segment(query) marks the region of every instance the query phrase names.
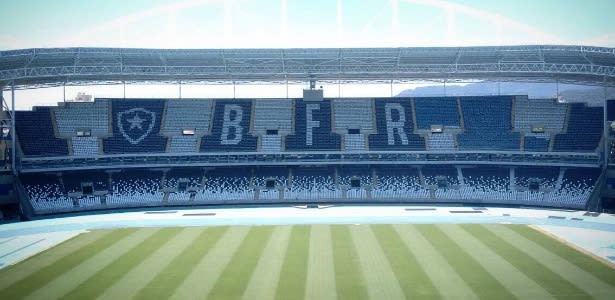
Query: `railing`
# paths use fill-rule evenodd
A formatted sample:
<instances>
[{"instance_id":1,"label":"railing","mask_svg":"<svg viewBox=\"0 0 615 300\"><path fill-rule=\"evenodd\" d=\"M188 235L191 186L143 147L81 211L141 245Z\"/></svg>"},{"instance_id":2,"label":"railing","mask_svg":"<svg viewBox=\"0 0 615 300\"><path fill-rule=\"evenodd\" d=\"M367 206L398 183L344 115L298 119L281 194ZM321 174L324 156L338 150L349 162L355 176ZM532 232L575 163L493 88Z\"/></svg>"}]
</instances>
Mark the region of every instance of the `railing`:
<instances>
[{"instance_id":1,"label":"railing","mask_svg":"<svg viewBox=\"0 0 615 300\"><path fill-rule=\"evenodd\" d=\"M273 153L246 152L226 153L180 153L176 154L166 153L103 155L83 157L39 157L22 158L19 163L19 169L22 173L73 170L106 169L157 167L179 167L183 166L200 167L264 165L320 165L343 164L399 164L410 165L443 164L537 165L546 166L596 167L601 165L600 156L596 153L515 152L493 151L446 151L438 152L416 151L396 151L332 152L295 152Z\"/></svg>"}]
</instances>

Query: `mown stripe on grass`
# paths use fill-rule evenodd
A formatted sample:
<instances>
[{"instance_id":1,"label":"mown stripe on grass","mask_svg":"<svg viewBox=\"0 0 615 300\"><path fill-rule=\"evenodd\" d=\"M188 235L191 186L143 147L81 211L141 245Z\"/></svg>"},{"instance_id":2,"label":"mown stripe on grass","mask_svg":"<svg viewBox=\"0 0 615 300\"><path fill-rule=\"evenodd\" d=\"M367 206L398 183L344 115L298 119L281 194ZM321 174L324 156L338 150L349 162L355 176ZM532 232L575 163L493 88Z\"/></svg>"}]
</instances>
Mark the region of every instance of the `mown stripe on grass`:
<instances>
[{"instance_id":1,"label":"mown stripe on grass","mask_svg":"<svg viewBox=\"0 0 615 300\"><path fill-rule=\"evenodd\" d=\"M457 272L449 263L431 244L417 229L415 225L392 225L408 248L412 252L415 257L420 257L419 263L438 291L442 298L455 300L458 299L478 299L478 297Z\"/></svg>"},{"instance_id":2,"label":"mown stripe on grass","mask_svg":"<svg viewBox=\"0 0 615 300\"><path fill-rule=\"evenodd\" d=\"M336 299L335 274L333 264L333 254L330 229L330 225L313 225L311 231L307 271L305 299Z\"/></svg>"},{"instance_id":3,"label":"mown stripe on grass","mask_svg":"<svg viewBox=\"0 0 615 300\"><path fill-rule=\"evenodd\" d=\"M151 255L160 247L181 230L178 228L164 228L156 232L140 243L116 259L110 264L106 266L62 297L64 299L91 299L97 297L121 278L125 274L134 268L137 264Z\"/></svg>"},{"instance_id":4,"label":"mown stripe on grass","mask_svg":"<svg viewBox=\"0 0 615 300\"><path fill-rule=\"evenodd\" d=\"M38 289L24 299L57 299L87 280L91 276L101 269L110 264L119 257L148 238L158 230L148 228L146 229L139 229L133 233L115 242L114 244L93 256L88 258L73 268L65 271L60 275L52 279L44 286Z\"/></svg>"},{"instance_id":5,"label":"mown stripe on grass","mask_svg":"<svg viewBox=\"0 0 615 300\"><path fill-rule=\"evenodd\" d=\"M248 299L271 300L275 299L275 292L277 288L283 263L285 258L292 227L290 226L276 226L271 238L265 248L245 290L242 298L248 300Z\"/></svg>"},{"instance_id":6,"label":"mown stripe on grass","mask_svg":"<svg viewBox=\"0 0 615 300\"><path fill-rule=\"evenodd\" d=\"M277 288L275 292L275 299L303 299L304 297L307 272L308 255L310 238L311 227L306 225L294 225L292 229L283 263Z\"/></svg>"},{"instance_id":7,"label":"mown stripe on grass","mask_svg":"<svg viewBox=\"0 0 615 300\"><path fill-rule=\"evenodd\" d=\"M335 272L336 292L338 299L368 299L368 293L365 281L361 272L359 258L352 240L348 225L331 225L331 237L333 244L333 253Z\"/></svg>"},{"instance_id":8,"label":"mown stripe on grass","mask_svg":"<svg viewBox=\"0 0 615 300\"><path fill-rule=\"evenodd\" d=\"M491 250L478 239L474 237L457 225L447 225L442 231L477 262L509 291L516 297L520 299L553 299L552 295L538 284L513 266L507 260Z\"/></svg>"},{"instance_id":9,"label":"mown stripe on grass","mask_svg":"<svg viewBox=\"0 0 615 300\"><path fill-rule=\"evenodd\" d=\"M56 254L64 254L61 258L29 275L0 290L0 299L21 299L45 285L50 281L78 265L89 258L103 251L125 237L136 231L138 229L123 229L114 231L103 235L99 238L84 244L80 249L73 251L66 251L66 253L56 252ZM28 264L34 263L39 260L31 260ZM64 247L70 247L70 244L66 244Z\"/></svg>"},{"instance_id":10,"label":"mown stripe on grass","mask_svg":"<svg viewBox=\"0 0 615 300\"><path fill-rule=\"evenodd\" d=\"M96 230L94 231L80 234L33 256L15 265L9 266L1 270L0 271L0 289L3 289L43 269L65 257L85 247L89 244L111 233L111 230Z\"/></svg>"},{"instance_id":11,"label":"mown stripe on grass","mask_svg":"<svg viewBox=\"0 0 615 300\"><path fill-rule=\"evenodd\" d=\"M473 289L477 296L483 299L515 299L515 297L497 280L492 276L467 253L448 237L443 231L447 230L448 225L416 225L419 231L449 263L461 276L466 283Z\"/></svg>"},{"instance_id":12,"label":"mown stripe on grass","mask_svg":"<svg viewBox=\"0 0 615 300\"><path fill-rule=\"evenodd\" d=\"M236 299L240 299L257 264L265 246L269 240L273 231L273 226L254 226L250 231L218 279L207 297L209 299L220 299L225 300Z\"/></svg>"},{"instance_id":13,"label":"mown stripe on grass","mask_svg":"<svg viewBox=\"0 0 615 300\"><path fill-rule=\"evenodd\" d=\"M508 227L504 226L489 226L488 228L493 232L504 239L508 240L514 245L531 256L536 260L539 261L566 280L589 295L596 299L612 299L615 294L615 288L600 280L591 274L555 254L548 249L546 249L512 230Z\"/></svg>"},{"instance_id":14,"label":"mown stripe on grass","mask_svg":"<svg viewBox=\"0 0 615 300\"><path fill-rule=\"evenodd\" d=\"M357 226L350 226L350 231L353 242L356 248L359 259L359 263L367 288L368 294L370 299L402 299L405 297L397 278L371 229L368 225L359 225Z\"/></svg>"},{"instance_id":15,"label":"mown stripe on grass","mask_svg":"<svg viewBox=\"0 0 615 300\"><path fill-rule=\"evenodd\" d=\"M178 286L182 283L192 269L198 262L222 236L228 227L211 227L209 228L193 229L198 236L195 238L163 269L134 297L137 299L166 299L170 297Z\"/></svg>"},{"instance_id":16,"label":"mown stripe on grass","mask_svg":"<svg viewBox=\"0 0 615 300\"><path fill-rule=\"evenodd\" d=\"M598 278L611 286L615 286L615 269L612 268L590 256L583 253L564 243L558 241L552 237L541 232L531 227L519 225L514 226L510 225L509 228L521 235L564 259Z\"/></svg>"},{"instance_id":17,"label":"mown stripe on grass","mask_svg":"<svg viewBox=\"0 0 615 300\"><path fill-rule=\"evenodd\" d=\"M572 298L583 299L590 298L590 296L581 290L572 285L559 275L520 249L524 245L517 245L513 242L489 230L484 225L467 224L469 225L463 225L463 229L479 240L485 245L500 256L505 258L516 268L541 286L557 299L568 299ZM502 225L487 225L487 227L500 226Z\"/></svg>"},{"instance_id":18,"label":"mown stripe on grass","mask_svg":"<svg viewBox=\"0 0 615 300\"><path fill-rule=\"evenodd\" d=\"M139 264L123 277L114 285L109 288L98 299L129 299L133 298L152 281L154 277L161 273L182 251L192 243L201 232L203 228L188 227L183 229L170 240L157 250L149 257L142 260Z\"/></svg>"},{"instance_id":19,"label":"mown stripe on grass","mask_svg":"<svg viewBox=\"0 0 615 300\"><path fill-rule=\"evenodd\" d=\"M203 253L203 256L199 262L171 296L171 299L200 299L204 298L208 295L215 283L226 267L250 230L250 226L233 226L228 229L218 241L207 253Z\"/></svg>"},{"instance_id":20,"label":"mown stripe on grass","mask_svg":"<svg viewBox=\"0 0 615 300\"><path fill-rule=\"evenodd\" d=\"M440 297L436 288L418 262L417 257L411 252L391 225L370 225L398 280L405 295L406 299L436 299Z\"/></svg>"}]
</instances>

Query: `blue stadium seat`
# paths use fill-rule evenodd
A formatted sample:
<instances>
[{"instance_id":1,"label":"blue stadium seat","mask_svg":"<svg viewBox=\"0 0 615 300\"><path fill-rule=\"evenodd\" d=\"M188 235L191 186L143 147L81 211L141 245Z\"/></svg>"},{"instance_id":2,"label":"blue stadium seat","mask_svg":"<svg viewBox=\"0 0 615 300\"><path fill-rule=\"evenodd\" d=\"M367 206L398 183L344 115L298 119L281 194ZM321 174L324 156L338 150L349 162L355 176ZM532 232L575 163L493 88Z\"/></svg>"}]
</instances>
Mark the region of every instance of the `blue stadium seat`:
<instances>
[{"instance_id":1,"label":"blue stadium seat","mask_svg":"<svg viewBox=\"0 0 615 300\"><path fill-rule=\"evenodd\" d=\"M512 96L493 96L491 97L465 97L461 98L461 103L464 121L464 133L458 135L457 138L460 150L497 150L520 151L520 136L518 132L512 132L511 118Z\"/></svg>"},{"instance_id":2,"label":"blue stadium seat","mask_svg":"<svg viewBox=\"0 0 615 300\"><path fill-rule=\"evenodd\" d=\"M62 175L62 181L64 185L64 189L66 193L82 192L82 184L88 183L92 184L93 191L108 191L109 187L108 174L104 172L100 171L82 171L80 172L67 172Z\"/></svg>"},{"instance_id":3,"label":"blue stadium seat","mask_svg":"<svg viewBox=\"0 0 615 300\"><path fill-rule=\"evenodd\" d=\"M262 152L282 152L282 138L292 132L292 121L293 101L289 99L260 99L255 101L253 128L253 133L259 136L261 145L259 150Z\"/></svg>"},{"instance_id":4,"label":"blue stadium seat","mask_svg":"<svg viewBox=\"0 0 615 300\"><path fill-rule=\"evenodd\" d=\"M95 137L105 137L110 134L109 127L109 100L105 99L98 99L94 102L71 102L61 103L54 111L59 136L66 137L71 137L75 136L78 130L89 130L91 135Z\"/></svg>"},{"instance_id":5,"label":"blue stadium seat","mask_svg":"<svg viewBox=\"0 0 615 300\"><path fill-rule=\"evenodd\" d=\"M428 98L414 98L414 104L416 115L417 129L430 129L431 125L442 125L449 128L460 128L460 119L456 97L430 97Z\"/></svg>"},{"instance_id":6,"label":"blue stadium seat","mask_svg":"<svg viewBox=\"0 0 615 300\"><path fill-rule=\"evenodd\" d=\"M524 137L524 150L530 152L544 152L548 151L549 143L549 138L543 135L527 135L525 136Z\"/></svg>"},{"instance_id":7,"label":"blue stadium seat","mask_svg":"<svg viewBox=\"0 0 615 300\"><path fill-rule=\"evenodd\" d=\"M542 126L547 133L558 133L563 130L567 106L566 104L557 103L555 99L524 99L520 97L517 97L514 102L514 130L530 132L533 126Z\"/></svg>"},{"instance_id":8,"label":"blue stadium seat","mask_svg":"<svg viewBox=\"0 0 615 300\"><path fill-rule=\"evenodd\" d=\"M195 196L195 201L204 203L213 202L221 203L228 202L228 203L237 202L254 201L254 190L250 183L251 173L250 169L243 167L232 167L230 168L218 168L208 171L205 175L205 184L204 188L198 191Z\"/></svg>"},{"instance_id":9,"label":"blue stadium seat","mask_svg":"<svg viewBox=\"0 0 615 300\"><path fill-rule=\"evenodd\" d=\"M211 135L202 137L200 148L200 152L255 152L257 149L257 138L251 135L250 130L250 124L252 109L252 100L216 100Z\"/></svg>"},{"instance_id":10,"label":"blue stadium seat","mask_svg":"<svg viewBox=\"0 0 615 300\"><path fill-rule=\"evenodd\" d=\"M369 146L370 150L408 150L406 151L426 150L425 139L419 135L414 134L414 124L412 114L412 107L409 99L375 99L377 134L373 134L369 136Z\"/></svg>"},{"instance_id":11,"label":"blue stadium seat","mask_svg":"<svg viewBox=\"0 0 615 300\"><path fill-rule=\"evenodd\" d=\"M342 135L344 148L343 151L367 151L366 136L375 132L374 125L373 99L333 99L334 113L334 131Z\"/></svg>"},{"instance_id":12,"label":"blue stadium seat","mask_svg":"<svg viewBox=\"0 0 615 300\"><path fill-rule=\"evenodd\" d=\"M597 168L566 168L562 179L561 186L559 189L547 194L544 201L549 205L547 206L567 208L584 209L588 200L592 192L595 187L595 183L601 172L601 169Z\"/></svg>"},{"instance_id":13,"label":"blue stadium seat","mask_svg":"<svg viewBox=\"0 0 615 300\"><path fill-rule=\"evenodd\" d=\"M106 201L107 205L120 207L143 206L157 206L162 203L163 195L161 185L162 175L162 171L132 169L128 170L124 170L120 172L112 173L113 185L112 183L111 193L107 196Z\"/></svg>"},{"instance_id":14,"label":"blue stadium seat","mask_svg":"<svg viewBox=\"0 0 615 300\"><path fill-rule=\"evenodd\" d=\"M59 212L72 210L74 205L73 201L67 197L58 176L54 174L22 174L20 178L30 203L35 212L40 213Z\"/></svg>"},{"instance_id":15,"label":"blue stadium seat","mask_svg":"<svg viewBox=\"0 0 615 300\"><path fill-rule=\"evenodd\" d=\"M168 203L172 204L185 202L190 200L191 193L195 193L200 187L203 176L203 170L199 168L175 168L168 171L166 175L166 180L164 183L164 188L169 191Z\"/></svg>"},{"instance_id":16,"label":"blue stadium seat","mask_svg":"<svg viewBox=\"0 0 615 300\"><path fill-rule=\"evenodd\" d=\"M337 151L341 150L341 140L339 135L332 132L331 115L331 100L326 99L321 101L311 101L295 100L295 105L294 134L287 136L285 142L285 149L288 151L306 151L317 150L324 151L328 150L333 151Z\"/></svg>"},{"instance_id":17,"label":"blue stadium seat","mask_svg":"<svg viewBox=\"0 0 615 300\"><path fill-rule=\"evenodd\" d=\"M584 104L578 103L570 104L570 108L566 133L556 134L553 146L553 151L567 152L582 151L596 151L602 137L603 125L602 126L603 114L603 107L589 107Z\"/></svg>"},{"instance_id":18,"label":"blue stadium seat","mask_svg":"<svg viewBox=\"0 0 615 300\"><path fill-rule=\"evenodd\" d=\"M109 154L134 153L161 153L165 152L168 138L160 136L160 127L163 116L164 104L164 100L144 100L140 99L126 100L121 100L112 100L113 122L113 136L103 140L103 145L104 153Z\"/></svg>"},{"instance_id":19,"label":"blue stadium seat","mask_svg":"<svg viewBox=\"0 0 615 300\"><path fill-rule=\"evenodd\" d=\"M167 104L165 121L162 133L167 136L182 136L182 129L190 129L194 130L196 136L201 136L209 132L209 128L212 114L213 100L205 99L175 99L166 101L166 106Z\"/></svg>"},{"instance_id":20,"label":"blue stadium seat","mask_svg":"<svg viewBox=\"0 0 615 300\"><path fill-rule=\"evenodd\" d=\"M99 152L99 138L91 136L89 137L84 136L80 137L71 137L71 143L74 156L88 156L101 154Z\"/></svg>"},{"instance_id":21,"label":"blue stadium seat","mask_svg":"<svg viewBox=\"0 0 615 300\"><path fill-rule=\"evenodd\" d=\"M341 198L341 191L336 187L334 177L334 171L332 167L328 166L311 166L307 167L297 167L292 169L292 177L289 190L287 190L285 199L293 201L299 200L319 202L320 201L326 201L332 199L337 199Z\"/></svg>"},{"instance_id":22,"label":"blue stadium seat","mask_svg":"<svg viewBox=\"0 0 615 300\"><path fill-rule=\"evenodd\" d=\"M15 111L15 124L18 135L18 140L24 155L29 156L64 156L69 154L67 140L56 138L52 121L50 107L36 107L31 111Z\"/></svg>"},{"instance_id":23,"label":"blue stadium seat","mask_svg":"<svg viewBox=\"0 0 615 300\"><path fill-rule=\"evenodd\" d=\"M418 169L415 167L400 165L379 165L374 167L376 173L377 183L373 188L372 197L379 200L394 200L405 201L409 200L418 201L424 201L430 198L429 192L421 183L420 175Z\"/></svg>"}]
</instances>

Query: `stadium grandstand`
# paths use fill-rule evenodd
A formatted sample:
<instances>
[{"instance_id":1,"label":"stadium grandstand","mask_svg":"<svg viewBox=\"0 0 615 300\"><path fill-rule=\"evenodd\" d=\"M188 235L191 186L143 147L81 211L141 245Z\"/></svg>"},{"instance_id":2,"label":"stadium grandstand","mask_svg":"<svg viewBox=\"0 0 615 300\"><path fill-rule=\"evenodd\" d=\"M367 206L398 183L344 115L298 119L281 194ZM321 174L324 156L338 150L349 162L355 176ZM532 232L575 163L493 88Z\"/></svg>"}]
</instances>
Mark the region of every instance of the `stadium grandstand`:
<instances>
[{"instance_id":1,"label":"stadium grandstand","mask_svg":"<svg viewBox=\"0 0 615 300\"><path fill-rule=\"evenodd\" d=\"M588 210L615 209L615 169L613 163L613 122L615 118L615 99L608 99L606 89L615 85L615 48L544 45L534 46L403 48L179 50L88 48L25 49L0 52L0 85L5 109L2 116L4 170L0 176L0 202L7 213L18 211L26 219L54 214L99 210L180 206L345 203L446 203L476 205L527 206ZM68 85L159 83L175 84L218 84L239 85L244 83L305 84L303 98L217 98L183 99L99 98L83 102L62 102L52 106L36 106L29 110L15 110L15 90ZM457 81L510 82L539 82L588 86L605 91L600 101L570 101L559 95L539 99L522 92L467 95L367 97L324 97L319 83L340 84L400 83L430 80L444 84Z\"/></svg>"}]
</instances>

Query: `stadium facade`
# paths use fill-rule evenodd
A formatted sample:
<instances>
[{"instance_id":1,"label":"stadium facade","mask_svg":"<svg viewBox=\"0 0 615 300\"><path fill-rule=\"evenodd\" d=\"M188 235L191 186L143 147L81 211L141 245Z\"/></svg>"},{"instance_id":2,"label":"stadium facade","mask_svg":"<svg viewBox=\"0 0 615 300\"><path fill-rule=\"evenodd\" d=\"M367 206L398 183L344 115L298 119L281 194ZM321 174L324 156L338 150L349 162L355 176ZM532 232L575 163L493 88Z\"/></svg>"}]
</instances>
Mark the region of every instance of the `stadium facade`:
<instances>
[{"instance_id":1,"label":"stadium facade","mask_svg":"<svg viewBox=\"0 0 615 300\"><path fill-rule=\"evenodd\" d=\"M99 99L84 103L66 103L24 111L6 111L7 169L3 176L5 204L18 203L22 214L29 216L88 210L220 204L318 203L442 203L520 205L596 210L612 205L611 171L608 167L611 149L610 110L606 89L615 85L615 48L556 46L533 46L441 48L174 50L77 48L53 49L30 49L0 52L0 84L15 108L15 89L82 84L111 84L137 82L232 84L251 83L331 83L410 82L428 79L441 81L470 80L569 83L595 86L605 90L603 103L568 103L561 98L535 99L522 95L362 98L325 98L319 89L305 89L303 98L265 99Z\"/></svg>"}]
</instances>

